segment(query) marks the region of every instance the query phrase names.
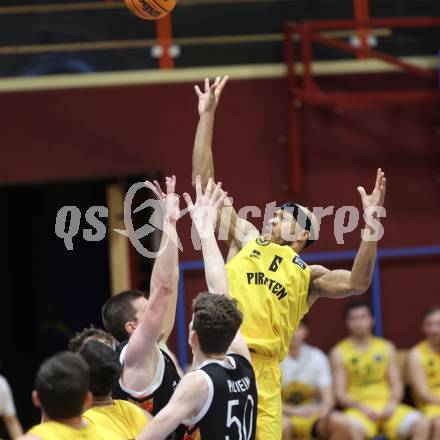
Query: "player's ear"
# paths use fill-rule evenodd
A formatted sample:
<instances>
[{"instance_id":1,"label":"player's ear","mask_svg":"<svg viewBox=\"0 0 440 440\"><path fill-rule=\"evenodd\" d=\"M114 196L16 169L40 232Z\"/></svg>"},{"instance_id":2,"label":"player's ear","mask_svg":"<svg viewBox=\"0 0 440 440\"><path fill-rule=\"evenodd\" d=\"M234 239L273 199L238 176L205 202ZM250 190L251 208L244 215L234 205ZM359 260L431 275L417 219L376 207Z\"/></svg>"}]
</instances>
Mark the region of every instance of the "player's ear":
<instances>
[{"instance_id":1,"label":"player's ear","mask_svg":"<svg viewBox=\"0 0 440 440\"><path fill-rule=\"evenodd\" d=\"M133 321L130 321L126 322L124 327L127 333L130 335L133 333L136 328L136 326L134 322Z\"/></svg>"},{"instance_id":2,"label":"player's ear","mask_svg":"<svg viewBox=\"0 0 440 440\"><path fill-rule=\"evenodd\" d=\"M40 408L41 408L41 402L39 398L38 393L36 390L33 390L32 393L32 401L35 407Z\"/></svg>"},{"instance_id":3,"label":"player's ear","mask_svg":"<svg viewBox=\"0 0 440 440\"><path fill-rule=\"evenodd\" d=\"M299 241L304 245L305 245L310 236L310 232L306 230L302 230L299 235L298 240Z\"/></svg>"},{"instance_id":4,"label":"player's ear","mask_svg":"<svg viewBox=\"0 0 440 440\"><path fill-rule=\"evenodd\" d=\"M192 349L193 348L199 347L199 341L197 333L193 330L191 330L189 334L189 343Z\"/></svg>"}]
</instances>

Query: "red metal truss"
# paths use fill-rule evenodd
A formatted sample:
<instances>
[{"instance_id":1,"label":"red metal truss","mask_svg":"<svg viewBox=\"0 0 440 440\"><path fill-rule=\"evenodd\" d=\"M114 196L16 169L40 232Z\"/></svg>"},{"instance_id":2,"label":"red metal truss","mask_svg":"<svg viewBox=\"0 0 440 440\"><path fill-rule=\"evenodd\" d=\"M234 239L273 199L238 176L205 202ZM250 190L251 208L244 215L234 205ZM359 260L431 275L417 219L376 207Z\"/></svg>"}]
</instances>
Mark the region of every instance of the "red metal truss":
<instances>
[{"instance_id":1,"label":"red metal truss","mask_svg":"<svg viewBox=\"0 0 440 440\"><path fill-rule=\"evenodd\" d=\"M313 57L312 45L317 43L329 47L335 48L363 59L378 59L399 68L405 73L415 75L422 78L435 80L438 74L436 70L425 69L406 62L394 56L372 49L365 44L365 37L370 29L385 28L393 29L408 28L425 28L440 27L440 18L422 17L418 18L394 18L388 19L308 21L299 23L293 22L285 23L285 57L288 73L289 103L289 140L291 156L291 187L294 192L300 192L302 188L300 134L300 113L303 105L316 106L362 107L373 105L385 105L404 102L440 101L440 95L436 89L392 90L332 91L326 91L319 87L314 78L312 69ZM327 35L322 32L333 30L352 30L361 35L361 42L360 47L355 47L342 39ZM295 46L296 42L301 42L299 55ZM302 63L302 75L298 73L298 63Z\"/></svg>"}]
</instances>

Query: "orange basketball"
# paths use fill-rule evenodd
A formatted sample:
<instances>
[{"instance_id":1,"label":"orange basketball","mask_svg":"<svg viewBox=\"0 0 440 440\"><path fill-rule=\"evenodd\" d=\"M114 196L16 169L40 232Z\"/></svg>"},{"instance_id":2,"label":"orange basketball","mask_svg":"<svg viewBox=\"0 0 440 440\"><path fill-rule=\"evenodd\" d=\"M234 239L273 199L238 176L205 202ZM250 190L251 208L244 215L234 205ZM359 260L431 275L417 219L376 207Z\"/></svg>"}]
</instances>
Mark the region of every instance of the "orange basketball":
<instances>
[{"instance_id":1,"label":"orange basketball","mask_svg":"<svg viewBox=\"0 0 440 440\"><path fill-rule=\"evenodd\" d=\"M126 5L130 11L140 18L148 20L156 20L161 18L165 16L173 10L176 4L176 0L124 0Z\"/></svg>"}]
</instances>

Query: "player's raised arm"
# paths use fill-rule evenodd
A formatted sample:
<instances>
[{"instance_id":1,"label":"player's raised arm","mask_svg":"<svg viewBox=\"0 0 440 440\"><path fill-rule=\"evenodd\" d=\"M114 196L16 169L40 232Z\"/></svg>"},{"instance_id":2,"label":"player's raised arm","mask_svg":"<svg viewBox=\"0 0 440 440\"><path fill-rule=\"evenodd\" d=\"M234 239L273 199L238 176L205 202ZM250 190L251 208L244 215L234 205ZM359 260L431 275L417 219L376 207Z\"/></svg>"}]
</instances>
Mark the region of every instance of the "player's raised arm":
<instances>
[{"instance_id":1,"label":"player's raised arm","mask_svg":"<svg viewBox=\"0 0 440 440\"><path fill-rule=\"evenodd\" d=\"M166 178L167 192L165 198L160 190L155 191L159 199L163 217L163 230L160 251L153 268L150 296L147 307L139 324L130 338L126 349L123 379L124 385L132 389L145 389L149 384L152 378L146 372L151 370L152 375L155 370L151 368L153 356L158 356L157 343L163 332L163 327L175 292L176 272L178 261L176 222L180 215L179 198L175 191L176 178Z\"/></svg>"},{"instance_id":2,"label":"player's raised arm","mask_svg":"<svg viewBox=\"0 0 440 440\"><path fill-rule=\"evenodd\" d=\"M202 189L200 176L196 176L196 200L194 205L189 194L185 193L184 197L194 224L200 237L204 262L206 283L209 291L218 294L229 296L229 289L226 270L224 261L214 234L214 228L217 208L222 204L227 194L221 191L221 182L215 185L212 178L209 178L204 193ZM230 350L245 357L250 361L250 356L248 348L239 331L231 345Z\"/></svg>"},{"instance_id":3,"label":"player's raised arm","mask_svg":"<svg viewBox=\"0 0 440 440\"><path fill-rule=\"evenodd\" d=\"M210 85L209 79L205 78L204 89L203 93L199 87L195 84L194 88L198 98L198 102L199 122L197 128L194 144L192 160L193 169L192 172L193 185L195 185L195 179L198 174L201 178L202 186L205 187L210 177L214 178L214 167L212 149L212 144L214 124L215 111L219 102L222 91L229 78L229 76L222 77L217 77L213 84Z\"/></svg>"},{"instance_id":4,"label":"player's raised arm","mask_svg":"<svg viewBox=\"0 0 440 440\"><path fill-rule=\"evenodd\" d=\"M217 209L222 203L227 194L221 191L221 182L214 186L213 178L209 178L205 191L202 191L200 176L196 176L196 200L194 205L189 194L185 193L184 198L187 204L194 225L197 231L201 241L205 270L205 277L209 292L228 295L228 288L227 275L223 258L218 246L215 236L215 226Z\"/></svg>"},{"instance_id":5,"label":"player's raised arm","mask_svg":"<svg viewBox=\"0 0 440 440\"><path fill-rule=\"evenodd\" d=\"M190 421L195 415L199 413L207 400L209 395L209 388L208 383L203 374L197 371L186 374L177 387L169 402L153 419L144 429L136 440L164 440L182 423Z\"/></svg>"},{"instance_id":6,"label":"player's raised arm","mask_svg":"<svg viewBox=\"0 0 440 440\"><path fill-rule=\"evenodd\" d=\"M380 225L377 210L383 207L386 189L386 181L384 172L378 168L374 191L368 196L363 187L357 187L361 197L366 221L366 225L363 234L362 241L354 261L351 271L345 270L329 270L321 266L311 266L311 281L308 299L309 307L319 296L334 298L350 296L351 295L364 293L368 288L371 282L373 274L376 256L378 237L373 235L377 235L377 229Z\"/></svg>"},{"instance_id":7,"label":"player's raised arm","mask_svg":"<svg viewBox=\"0 0 440 440\"><path fill-rule=\"evenodd\" d=\"M160 340L166 343L174 327L176 311L178 291L179 268L176 264L173 282L173 291L168 305L168 309L163 322ZM148 181L148 185L155 194L159 201L164 201L167 196L162 190L158 182L154 180L154 186ZM160 274L161 268L156 265L153 268L150 284L150 292L156 287L158 277L157 274ZM174 187L176 178L173 175Z\"/></svg>"},{"instance_id":8,"label":"player's raised arm","mask_svg":"<svg viewBox=\"0 0 440 440\"><path fill-rule=\"evenodd\" d=\"M200 176L202 189L205 189L209 178L214 178L214 166L212 148L214 121L215 112L223 89L229 77L226 76L222 78L217 77L214 83L210 86L209 79L205 79L204 91L202 92L198 86L195 86L195 90L198 97L198 110L200 119L198 124L194 143L192 161L192 172L193 186L195 186L196 180L196 175ZM226 198L223 205L220 205L218 211L218 226L221 236L227 237L228 242L231 247L234 254L238 251L258 234L256 228L249 222L243 219L238 216L230 201Z\"/></svg>"}]
</instances>

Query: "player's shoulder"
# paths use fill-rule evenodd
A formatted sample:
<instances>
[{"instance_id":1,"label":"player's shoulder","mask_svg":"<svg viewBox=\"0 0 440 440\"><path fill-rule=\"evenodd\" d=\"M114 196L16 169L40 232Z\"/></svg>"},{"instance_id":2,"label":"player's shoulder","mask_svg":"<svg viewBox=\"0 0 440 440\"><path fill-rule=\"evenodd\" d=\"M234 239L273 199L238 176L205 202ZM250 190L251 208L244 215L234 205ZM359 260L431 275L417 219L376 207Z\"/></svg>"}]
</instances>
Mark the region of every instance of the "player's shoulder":
<instances>
[{"instance_id":1,"label":"player's shoulder","mask_svg":"<svg viewBox=\"0 0 440 440\"><path fill-rule=\"evenodd\" d=\"M331 350L331 352L341 352L346 350L351 346L349 338L345 338L337 342Z\"/></svg>"},{"instance_id":2,"label":"player's shoulder","mask_svg":"<svg viewBox=\"0 0 440 440\"><path fill-rule=\"evenodd\" d=\"M5 377L1 375L0 376L0 391L8 391L10 388L9 383Z\"/></svg>"},{"instance_id":3,"label":"player's shoulder","mask_svg":"<svg viewBox=\"0 0 440 440\"><path fill-rule=\"evenodd\" d=\"M389 340L379 336L373 336L372 341L373 345L378 348L385 348L390 351L395 351L396 348L393 342Z\"/></svg>"},{"instance_id":4,"label":"player's shoulder","mask_svg":"<svg viewBox=\"0 0 440 440\"><path fill-rule=\"evenodd\" d=\"M418 360L420 360L422 356L430 351L429 346L426 340L421 340L423 341L420 341L410 349L408 353L409 359Z\"/></svg>"},{"instance_id":5,"label":"player's shoulder","mask_svg":"<svg viewBox=\"0 0 440 440\"><path fill-rule=\"evenodd\" d=\"M249 359L242 355L234 352L229 352L227 355L228 358L232 358L236 366L240 367L249 368L253 369L251 361Z\"/></svg>"}]
</instances>

